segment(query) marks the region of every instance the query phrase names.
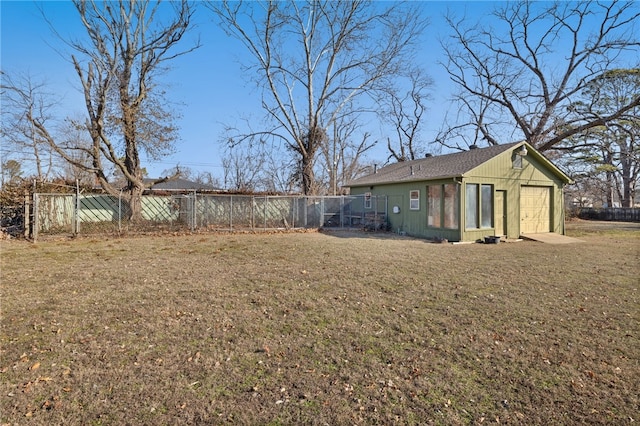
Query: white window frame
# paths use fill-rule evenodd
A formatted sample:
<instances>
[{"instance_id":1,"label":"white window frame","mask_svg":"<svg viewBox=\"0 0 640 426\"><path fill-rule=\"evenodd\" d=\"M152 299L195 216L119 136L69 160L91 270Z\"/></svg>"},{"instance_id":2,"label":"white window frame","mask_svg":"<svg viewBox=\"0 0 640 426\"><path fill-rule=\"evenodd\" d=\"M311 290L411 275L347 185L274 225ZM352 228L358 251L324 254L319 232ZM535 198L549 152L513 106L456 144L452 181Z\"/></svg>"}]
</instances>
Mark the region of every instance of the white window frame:
<instances>
[{"instance_id":1,"label":"white window frame","mask_svg":"<svg viewBox=\"0 0 640 426\"><path fill-rule=\"evenodd\" d=\"M410 204L409 206L410 210L420 210L420 190L411 190L410 192L409 201L410 199Z\"/></svg>"},{"instance_id":2,"label":"white window frame","mask_svg":"<svg viewBox=\"0 0 640 426\"><path fill-rule=\"evenodd\" d=\"M364 195L364 208L367 209L371 209L371 192L366 192Z\"/></svg>"}]
</instances>

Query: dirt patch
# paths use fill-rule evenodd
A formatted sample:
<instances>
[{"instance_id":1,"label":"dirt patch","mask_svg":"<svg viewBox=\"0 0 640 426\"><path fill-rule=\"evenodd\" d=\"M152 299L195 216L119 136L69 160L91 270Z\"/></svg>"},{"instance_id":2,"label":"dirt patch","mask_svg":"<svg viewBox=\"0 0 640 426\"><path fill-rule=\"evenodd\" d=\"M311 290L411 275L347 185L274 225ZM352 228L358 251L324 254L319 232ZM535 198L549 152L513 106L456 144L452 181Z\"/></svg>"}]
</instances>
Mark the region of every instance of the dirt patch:
<instances>
[{"instance_id":1,"label":"dirt patch","mask_svg":"<svg viewBox=\"0 0 640 426\"><path fill-rule=\"evenodd\" d=\"M510 244L432 244L391 234L354 234L198 235L43 242L1 241L2 309L0 336L0 423L21 424L457 424L484 423L541 424L624 424L638 419L640 376L639 276L640 231L580 231L583 244L555 246L526 241Z\"/></svg>"}]
</instances>

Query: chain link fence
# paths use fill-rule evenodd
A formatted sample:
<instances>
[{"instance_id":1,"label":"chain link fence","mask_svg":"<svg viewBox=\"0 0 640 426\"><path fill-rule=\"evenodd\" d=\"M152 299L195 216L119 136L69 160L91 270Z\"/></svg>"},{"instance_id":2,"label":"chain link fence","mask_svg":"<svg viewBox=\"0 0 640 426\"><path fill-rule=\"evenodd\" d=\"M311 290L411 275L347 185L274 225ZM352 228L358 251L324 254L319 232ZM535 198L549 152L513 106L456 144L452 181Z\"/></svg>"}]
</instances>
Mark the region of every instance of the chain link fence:
<instances>
[{"instance_id":1,"label":"chain link fence","mask_svg":"<svg viewBox=\"0 0 640 426\"><path fill-rule=\"evenodd\" d=\"M371 230L387 230L387 197L363 196L324 196L320 197L205 194L195 193L161 195L151 194L142 196L141 217L131 221L131 209L125 198L102 194L61 194L39 193L34 195L32 206L32 228L30 234L33 239L49 236L60 236L98 234L128 234L152 232L203 231L250 231L292 229L325 228L365 228Z\"/></svg>"}]
</instances>

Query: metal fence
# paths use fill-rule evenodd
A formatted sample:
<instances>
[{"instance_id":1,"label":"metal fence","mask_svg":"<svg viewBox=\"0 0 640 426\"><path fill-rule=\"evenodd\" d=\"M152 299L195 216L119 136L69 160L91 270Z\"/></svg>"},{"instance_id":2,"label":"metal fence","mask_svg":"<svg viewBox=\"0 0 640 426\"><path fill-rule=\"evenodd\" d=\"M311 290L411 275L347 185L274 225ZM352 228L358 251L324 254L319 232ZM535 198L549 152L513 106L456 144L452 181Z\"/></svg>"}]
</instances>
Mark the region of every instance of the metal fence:
<instances>
[{"instance_id":1,"label":"metal fence","mask_svg":"<svg viewBox=\"0 0 640 426\"><path fill-rule=\"evenodd\" d=\"M173 231L217 231L293 229L302 228L354 228L385 229L387 225L387 197L339 196L324 196L320 197L286 196L230 195L190 193L166 195L144 195L142 199L141 218L130 220L130 207L124 198L101 194L34 194L32 209L31 234L33 240L43 236L58 235L115 234Z\"/></svg>"}]
</instances>

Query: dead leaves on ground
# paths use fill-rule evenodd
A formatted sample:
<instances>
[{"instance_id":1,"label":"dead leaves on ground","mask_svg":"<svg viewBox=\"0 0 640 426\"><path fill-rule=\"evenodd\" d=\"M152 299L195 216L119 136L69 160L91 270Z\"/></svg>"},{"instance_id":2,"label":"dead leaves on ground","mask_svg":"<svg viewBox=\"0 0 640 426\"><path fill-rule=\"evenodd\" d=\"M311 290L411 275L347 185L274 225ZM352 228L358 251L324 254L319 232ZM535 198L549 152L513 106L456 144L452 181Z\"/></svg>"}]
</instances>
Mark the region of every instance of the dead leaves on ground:
<instances>
[{"instance_id":1,"label":"dead leaves on ground","mask_svg":"<svg viewBox=\"0 0 640 426\"><path fill-rule=\"evenodd\" d=\"M56 392L56 378L48 375L38 374L36 378L34 373L40 373L47 370L46 365L39 361L29 358L34 354L48 352L47 350L40 350L36 348L32 348L32 353L28 355L25 351L14 363L12 369L23 371L25 375L33 375L31 379L20 383L16 385L15 389L22 394L32 394L33 403L30 403L21 409L24 417L31 418L35 416L39 410L48 411L61 408L63 404L61 400L60 393L66 393L71 392L72 388L68 386L61 386L60 392ZM67 367L62 367L59 378L64 380L71 374L71 369ZM5 394L10 398L15 397L16 393L12 391ZM2 373L8 372L11 367L6 367L2 369ZM54 363L48 367L55 367Z\"/></svg>"}]
</instances>

